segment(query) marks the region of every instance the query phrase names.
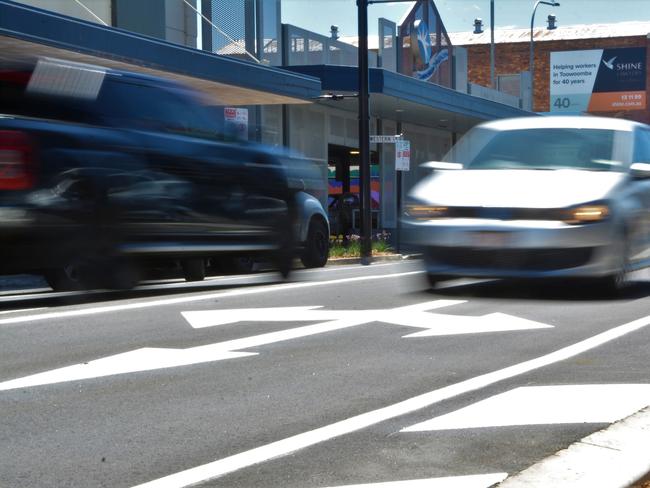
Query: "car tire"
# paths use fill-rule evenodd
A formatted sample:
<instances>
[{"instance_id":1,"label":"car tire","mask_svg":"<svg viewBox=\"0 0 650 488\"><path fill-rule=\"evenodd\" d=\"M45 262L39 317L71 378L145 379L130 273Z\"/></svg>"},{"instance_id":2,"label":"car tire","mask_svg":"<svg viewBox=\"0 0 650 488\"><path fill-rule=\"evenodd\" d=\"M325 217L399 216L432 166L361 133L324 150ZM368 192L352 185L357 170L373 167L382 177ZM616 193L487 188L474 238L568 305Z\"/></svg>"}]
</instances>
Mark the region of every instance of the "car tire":
<instances>
[{"instance_id":1,"label":"car tire","mask_svg":"<svg viewBox=\"0 0 650 488\"><path fill-rule=\"evenodd\" d=\"M428 283L430 287L430 288L435 289L437 284L443 279L438 275L430 273L426 273L427 284Z\"/></svg>"},{"instance_id":2,"label":"car tire","mask_svg":"<svg viewBox=\"0 0 650 488\"><path fill-rule=\"evenodd\" d=\"M106 282L108 288L116 290L130 290L136 287L140 282L142 277L140 268L135 263L125 259L116 259L109 263L110 268L106 270L103 281Z\"/></svg>"},{"instance_id":3,"label":"car tire","mask_svg":"<svg viewBox=\"0 0 650 488\"><path fill-rule=\"evenodd\" d=\"M622 249L619 257L620 261L619 266L616 272L612 274L596 280L596 283L598 290L607 296L619 296L623 294L626 289L630 286L630 281L629 277L630 273L630 250L629 241L625 235L622 235L619 242L622 242Z\"/></svg>"},{"instance_id":4,"label":"car tire","mask_svg":"<svg viewBox=\"0 0 650 488\"><path fill-rule=\"evenodd\" d=\"M295 245L293 227L292 222L295 221L295 209L290 208L289 219L284 219L276 225L276 241L277 249L272 255L272 263L274 267L280 274L283 279L287 279L291 272L295 255Z\"/></svg>"},{"instance_id":5,"label":"car tire","mask_svg":"<svg viewBox=\"0 0 650 488\"><path fill-rule=\"evenodd\" d=\"M302 264L307 268L317 268L325 266L329 257L329 233L326 225L322 220L316 219L312 219L309 225L307 238L304 250L300 257Z\"/></svg>"},{"instance_id":6,"label":"car tire","mask_svg":"<svg viewBox=\"0 0 650 488\"><path fill-rule=\"evenodd\" d=\"M236 274L249 274L254 272L256 268L256 260L253 258L248 256L239 257L233 258L232 264L232 268Z\"/></svg>"},{"instance_id":7,"label":"car tire","mask_svg":"<svg viewBox=\"0 0 650 488\"><path fill-rule=\"evenodd\" d=\"M194 282L203 281L206 275L205 264L204 260L201 258L197 258L195 259L189 259L182 261L181 265L182 267L184 279L189 282Z\"/></svg>"},{"instance_id":8,"label":"car tire","mask_svg":"<svg viewBox=\"0 0 650 488\"><path fill-rule=\"evenodd\" d=\"M85 287L79 275L79 270L73 264L62 268L49 269L43 272L43 277L53 291L57 292L76 291L83 290Z\"/></svg>"},{"instance_id":9,"label":"car tire","mask_svg":"<svg viewBox=\"0 0 650 488\"><path fill-rule=\"evenodd\" d=\"M281 248L276 254L275 259L275 266L277 270L280 274L283 279L288 278L291 272L293 263L293 246L288 247L290 248L285 247Z\"/></svg>"}]
</instances>

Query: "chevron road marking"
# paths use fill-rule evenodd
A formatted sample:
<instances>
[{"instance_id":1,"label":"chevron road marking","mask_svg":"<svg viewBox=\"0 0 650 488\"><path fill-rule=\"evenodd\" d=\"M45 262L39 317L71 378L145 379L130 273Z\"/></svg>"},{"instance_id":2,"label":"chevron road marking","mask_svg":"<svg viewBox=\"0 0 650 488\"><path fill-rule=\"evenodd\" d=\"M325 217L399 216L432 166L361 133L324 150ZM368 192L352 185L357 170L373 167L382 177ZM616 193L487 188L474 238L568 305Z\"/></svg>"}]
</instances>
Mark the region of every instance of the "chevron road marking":
<instances>
[{"instance_id":1,"label":"chevron road marking","mask_svg":"<svg viewBox=\"0 0 650 488\"><path fill-rule=\"evenodd\" d=\"M413 412L472 391L478 390L499 382L516 377L571 358L650 325L650 315L611 329L571 345L533 359L456 383L371 411L261 446L141 484L132 488L182 488L210 480L316 445Z\"/></svg>"},{"instance_id":2,"label":"chevron road marking","mask_svg":"<svg viewBox=\"0 0 650 488\"><path fill-rule=\"evenodd\" d=\"M402 432L411 432L508 426L564 424L573 423L613 423L628 416L650 404L650 384L591 384L589 385L567 385L520 387L478 402L461 409L403 429Z\"/></svg>"}]
</instances>

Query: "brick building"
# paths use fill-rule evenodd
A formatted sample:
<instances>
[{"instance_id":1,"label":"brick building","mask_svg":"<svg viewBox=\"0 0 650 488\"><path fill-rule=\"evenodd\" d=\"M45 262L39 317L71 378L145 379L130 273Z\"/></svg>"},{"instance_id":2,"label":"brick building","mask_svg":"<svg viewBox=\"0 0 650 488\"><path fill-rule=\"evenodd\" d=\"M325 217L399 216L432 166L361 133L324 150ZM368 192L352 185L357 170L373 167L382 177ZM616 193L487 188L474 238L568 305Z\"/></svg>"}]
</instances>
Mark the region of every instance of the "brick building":
<instances>
[{"instance_id":1,"label":"brick building","mask_svg":"<svg viewBox=\"0 0 650 488\"><path fill-rule=\"evenodd\" d=\"M551 53L600 49L631 48L645 48L645 59L643 65L645 73L645 84L642 95L645 109L610 109L606 111L597 111L590 108L587 112L599 115L623 118L650 123L650 71L647 67L650 62L650 22L622 22L614 24L581 25L562 27L552 30L537 27L534 31L534 69L535 73L533 105L533 110L539 112L553 111L550 98ZM519 73L529 69L530 47L530 29L495 30L495 78L498 89L519 96ZM475 34L471 32L450 33L452 45L466 47L468 56L468 82L486 86L490 86L490 32L487 28L482 34Z\"/></svg>"}]
</instances>

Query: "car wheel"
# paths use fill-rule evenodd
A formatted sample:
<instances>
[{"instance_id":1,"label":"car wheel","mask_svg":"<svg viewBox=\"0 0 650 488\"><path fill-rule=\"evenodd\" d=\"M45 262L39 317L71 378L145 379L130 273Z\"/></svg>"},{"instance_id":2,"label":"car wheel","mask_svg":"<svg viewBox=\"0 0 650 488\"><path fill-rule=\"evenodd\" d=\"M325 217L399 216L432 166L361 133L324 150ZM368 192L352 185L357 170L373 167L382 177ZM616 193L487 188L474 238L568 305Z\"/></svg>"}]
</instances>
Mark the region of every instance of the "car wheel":
<instances>
[{"instance_id":1,"label":"car wheel","mask_svg":"<svg viewBox=\"0 0 650 488\"><path fill-rule=\"evenodd\" d=\"M617 271L612 274L599 279L596 283L600 291L609 296L616 296L622 294L630 284L630 248L628 239L624 236L621 236L620 240L621 244L621 249L619 257L619 265Z\"/></svg>"},{"instance_id":2,"label":"car wheel","mask_svg":"<svg viewBox=\"0 0 650 488\"><path fill-rule=\"evenodd\" d=\"M428 283L431 288L435 288L437 284L438 283L443 279L438 275L430 273L426 273L426 278Z\"/></svg>"},{"instance_id":3,"label":"car wheel","mask_svg":"<svg viewBox=\"0 0 650 488\"><path fill-rule=\"evenodd\" d=\"M81 272L78 264L71 264L61 268L49 269L43 272L44 279L53 290L58 292L63 291L78 291L85 288L81 279L80 274Z\"/></svg>"},{"instance_id":4,"label":"car wheel","mask_svg":"<svg viewBox=\"0 0 650 488\"><path fill-rule=\"evenodd\" d=\"M243 256L239 257L234 257L229 260L226 269L230 272L238 274L248 274L252 273L255 269L256 264L256 260L249 256Z\"/></svg>"},{"instance_id":5,"label":"car wheel","mask_svg":"<svg viewBox=\"0 0 650 488\"><path fill-rule=\"evenodd\" d=\"M295 247L292 222L294 218L284 220L276 226L276 243L278 247L272 256L272 262L275 268L284 279L288 278L293 266L293 260L295 256Z\"/></svg>"},{"instance_id":6,"label":"car wheel","mask_svg":"<svg viewBox=\"0 0 650 488\"><path fill-rule=\"evenodd\" d=\"M103 280L109 288L117 290L130 290L136 287L141 280L141 269L133 262L122 259L115 259L110 264L110 268L105 271Z\"/></svg>"},{"instance_id":7,"label":"car wheel","mask_svg":"<svg viewBox=\"0 0 650 488\"><path fill-rule=\"evenodd\" d=\"M186 281L191 282L203 281L206 275L205 270L205 262L201 257L196 259L189 259L182 261L181 265L183 271L183 275Z\"/></svg>"},{"instance_id":8,"label":"car wheel","mask_svg":"<svg viewBox=\"0 0 650 488\"><path fill-rule=\"evenodd\" d=\"M292 269L293 259L293 245L289 249L285 248L281 249L276 253L275 262L275 267L282 277L286 279L289 275Z\"/></svg>"},{"instance_id":9,"label":"car wheel","mask_svg":"<svg viewBox=\"0 0 650 488\"><path fill-rule=\"evenodd\" d=\"M306 268L316 268L325 266L329 256L329 234L326 224L320 220L313 219L310 223L304 250L300 257L301 261Z\"/></svg>"}]
</instances>

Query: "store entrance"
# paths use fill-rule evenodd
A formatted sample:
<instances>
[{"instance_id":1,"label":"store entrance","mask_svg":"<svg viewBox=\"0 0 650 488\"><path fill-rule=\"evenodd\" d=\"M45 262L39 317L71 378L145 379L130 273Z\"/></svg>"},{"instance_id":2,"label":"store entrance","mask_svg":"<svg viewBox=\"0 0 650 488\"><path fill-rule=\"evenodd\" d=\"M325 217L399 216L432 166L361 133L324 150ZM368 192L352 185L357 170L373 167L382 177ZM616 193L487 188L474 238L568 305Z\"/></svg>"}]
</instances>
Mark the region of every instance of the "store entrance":
<instances>
[{"instance_id":1,"label":"store entrance","mask_svg":"<svg viewBox=\"0 0 650 488\"><path fill-rule=\"evenodd\" d=\"M347 237L354 234L359 235L360 219L359 152L357 148L328 144L328 211L332 235ZM372 150L370 154L371 178L371 202L372 228L377 230L378 222L378 214L380 206L380 186L378 153Z\"/></svg>"}]
</instances>

